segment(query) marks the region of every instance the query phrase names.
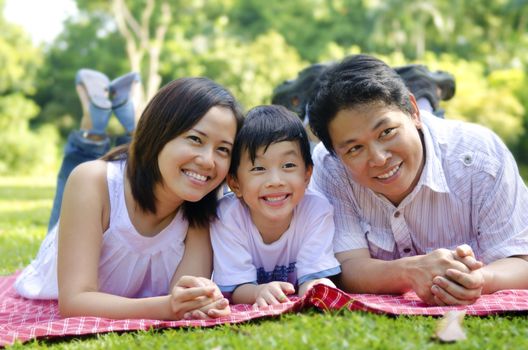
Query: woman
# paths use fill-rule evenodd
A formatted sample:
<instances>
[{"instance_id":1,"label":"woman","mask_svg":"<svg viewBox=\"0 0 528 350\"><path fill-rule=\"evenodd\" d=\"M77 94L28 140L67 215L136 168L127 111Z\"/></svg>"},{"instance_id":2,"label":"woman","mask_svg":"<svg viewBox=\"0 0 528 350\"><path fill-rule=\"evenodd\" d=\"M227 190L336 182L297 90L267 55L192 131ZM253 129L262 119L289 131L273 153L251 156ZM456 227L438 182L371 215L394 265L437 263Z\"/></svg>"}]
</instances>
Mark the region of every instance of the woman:
<instances>
[{"instance_id":1,"label":"woman","mask_svg":"<svg viewBox=\"0 0 528 350\"><path fill-rule=\"evenodd\" d=\"M187 317L219 317L229 313L229 306L215 285L208 279L211 275L212 255L208 232L209 221L216 215L216 198L229 167L233 142L242 122L240 108L231 94L224 88L205 78L182 78L174 81L163 87L147 105L138 123L129 148L119 148L101 159L84 163L75 168L67 180L59 223L46 238L36 259L19 275L15 287L23 297L58 299L61 316L94 316L112 318L145 318L175 320Z\"/></svg>"}]
</instances>

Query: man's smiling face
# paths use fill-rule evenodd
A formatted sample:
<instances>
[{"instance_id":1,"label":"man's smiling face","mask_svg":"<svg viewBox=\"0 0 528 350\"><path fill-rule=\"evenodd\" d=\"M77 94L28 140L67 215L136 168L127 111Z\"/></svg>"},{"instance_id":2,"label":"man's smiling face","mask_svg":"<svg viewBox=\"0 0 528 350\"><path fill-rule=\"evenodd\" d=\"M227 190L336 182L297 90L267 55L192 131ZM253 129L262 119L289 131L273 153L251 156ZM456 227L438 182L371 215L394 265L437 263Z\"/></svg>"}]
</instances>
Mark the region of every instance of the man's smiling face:
<instances>
[{"instance_id":1,"label":"man's smiling face","mask_svg":"<svg viewBox=\"0 0 528 350\"><path fill-rule=\"evenodd\" d=\"M337 155L353 176L354 181L384 196L397 206L414 188L422 172L424 161L424 153L419 131L421 124L418 110L413 100L415 110L411 116L395 107L386 105L381 102L361 105L348 109L341 109L329 124L328 129L333 147Z\"/></svg>"}]
</instances>

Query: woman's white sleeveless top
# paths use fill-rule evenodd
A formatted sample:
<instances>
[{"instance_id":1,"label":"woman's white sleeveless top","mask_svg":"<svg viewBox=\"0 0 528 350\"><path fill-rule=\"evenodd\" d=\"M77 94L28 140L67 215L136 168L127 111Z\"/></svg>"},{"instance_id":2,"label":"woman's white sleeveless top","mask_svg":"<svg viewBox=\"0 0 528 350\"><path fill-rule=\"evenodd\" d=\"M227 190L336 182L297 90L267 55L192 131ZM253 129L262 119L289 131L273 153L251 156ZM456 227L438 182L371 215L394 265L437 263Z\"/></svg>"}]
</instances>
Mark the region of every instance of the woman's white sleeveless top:
<instances>
[{"instance_id":1,"label":"woman's white sleeveless top","mask_svg":"<svg viewBox=\"0 0 528 350\"><path fill-rule=\"evenodd\" d=\"M184 253L184 242L188 227L188 221L183 218L180 209L169 225L159 233L152 237L143 236L138 233L131 222L126 208L123 183L126 160L108 162L107 169L107 176L110 201L110 219L109 228L104 232L98 273L99 283L99 291L120 296L138 298L164 295L169 294L169 287L171 279ZM58 299L57 270L58 223L46 236L35 259L24 269L15 282L15 288L20 295L32 299Z\"/></svg>"}]
</instances>

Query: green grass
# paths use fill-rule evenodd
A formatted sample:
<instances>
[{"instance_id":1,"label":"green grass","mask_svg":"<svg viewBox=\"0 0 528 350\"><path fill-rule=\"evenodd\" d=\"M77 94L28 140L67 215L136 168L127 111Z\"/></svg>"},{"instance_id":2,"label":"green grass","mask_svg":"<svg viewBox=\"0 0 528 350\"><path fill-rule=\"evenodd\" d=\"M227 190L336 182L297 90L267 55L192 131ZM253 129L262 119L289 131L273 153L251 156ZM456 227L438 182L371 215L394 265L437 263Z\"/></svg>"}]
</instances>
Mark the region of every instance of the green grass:
<instances>
[{"instance_id":1,"label":"green grass","mask_svg":"<svg viewBox=\"0 0 528 350\"><path fill-rule=\"evenodd\" d=\"M183 329L153 330L141 332L109 333L83 337L33 341L25 344L15 344L12 349L169 349L205 349L210 350L243 349L355 349L528 349L528 315L509 315L480 318L476 317L465 317L464 324L468 339L454 344L441 344L431 338L438 320L430 317L391 317L360 312L341 311L325 313L312 310L299 314L291 314L271 319L258 320L238 325L229 325L206 329ZM0 274L9 274L23 267L34 256L45 233L54 190L54 178L0 178Z\"/></svg>"}]
</instances>

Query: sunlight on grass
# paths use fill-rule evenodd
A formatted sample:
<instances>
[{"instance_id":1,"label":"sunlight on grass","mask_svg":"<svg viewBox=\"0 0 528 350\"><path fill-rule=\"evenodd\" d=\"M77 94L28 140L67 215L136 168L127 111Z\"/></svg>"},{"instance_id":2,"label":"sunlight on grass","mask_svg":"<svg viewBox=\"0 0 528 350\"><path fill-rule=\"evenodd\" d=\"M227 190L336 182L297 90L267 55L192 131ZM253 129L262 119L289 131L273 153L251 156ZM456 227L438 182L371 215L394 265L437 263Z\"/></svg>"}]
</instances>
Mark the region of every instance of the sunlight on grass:
<instances>
[{"instance_id":1,"label":"sunlight on grass","mask_svg":"<svg viewBox=\"0 0 528 350\"><path fill-rule=\"evenodd\" d=\"M43 187L50 186L54 187L56 182L56 177L51 175L45 176L4 176L0 177L0 183L2 187L6 186L15 187L21 187L34 186Z\"/></svg>"},{"instance_id":2,"label":"sunlight on grass","mask_svg":"<svg viewBox=\"0 0 528 350\"><path fill-rule=\"evenodd\" d=\"M48 177L0 177L0 274L5 275L20 269L27 265L36 254L41 242L47 231L47 226L52 204L52 198L54 194L54 178Z\"/></svg>"}]
</instances>

